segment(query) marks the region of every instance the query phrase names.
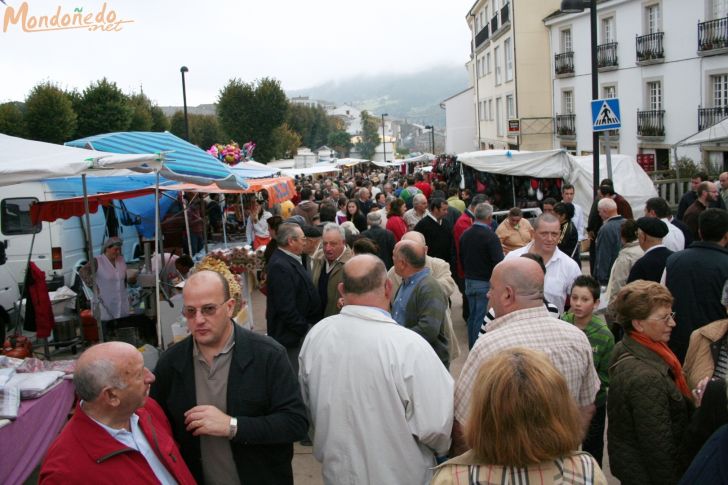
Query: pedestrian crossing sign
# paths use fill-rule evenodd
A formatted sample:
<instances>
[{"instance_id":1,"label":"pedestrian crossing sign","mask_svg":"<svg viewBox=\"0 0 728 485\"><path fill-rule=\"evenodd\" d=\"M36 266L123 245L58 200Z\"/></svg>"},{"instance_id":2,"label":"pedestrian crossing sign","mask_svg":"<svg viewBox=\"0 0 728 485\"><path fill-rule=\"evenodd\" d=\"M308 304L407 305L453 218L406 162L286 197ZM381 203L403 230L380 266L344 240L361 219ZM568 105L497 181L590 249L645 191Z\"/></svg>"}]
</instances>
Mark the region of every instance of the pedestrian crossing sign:
<instances>
[{"instance_id":1,"label":"pedestrian crossing sign","mask_svg":"<svg viewBox=\"0 0 728 485\"><path fill-rule=\"evenodd\" d=\"M591 100L591 106L593 126L593 131L604 131L617 129L621 127L621 116L618 98L609 98L605 99Z\"/></svg>"}]
</instances>

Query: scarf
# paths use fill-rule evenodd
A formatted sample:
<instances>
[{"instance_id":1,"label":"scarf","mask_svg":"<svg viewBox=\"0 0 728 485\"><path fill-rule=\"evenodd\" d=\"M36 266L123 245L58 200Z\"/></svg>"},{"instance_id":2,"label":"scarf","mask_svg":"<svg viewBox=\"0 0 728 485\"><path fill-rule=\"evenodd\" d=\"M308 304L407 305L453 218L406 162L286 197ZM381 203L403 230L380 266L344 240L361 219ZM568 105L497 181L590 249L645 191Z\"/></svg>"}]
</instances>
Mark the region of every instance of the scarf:
<instances>
[{"instance_id":1,"label":"scarf","mask_svg":"<svg viewBox=\"0 0 728 485\"><path fill-rule=\"evenodd\" d=\"M629 334L631 338L641 345L654 352L663 359L663 360L671 369L676 386L681 393L692 401L692 395L684 376L681 364L675 355L664 342L655 342L641 332L634 330Z\"/></svg>"}]
</instances>

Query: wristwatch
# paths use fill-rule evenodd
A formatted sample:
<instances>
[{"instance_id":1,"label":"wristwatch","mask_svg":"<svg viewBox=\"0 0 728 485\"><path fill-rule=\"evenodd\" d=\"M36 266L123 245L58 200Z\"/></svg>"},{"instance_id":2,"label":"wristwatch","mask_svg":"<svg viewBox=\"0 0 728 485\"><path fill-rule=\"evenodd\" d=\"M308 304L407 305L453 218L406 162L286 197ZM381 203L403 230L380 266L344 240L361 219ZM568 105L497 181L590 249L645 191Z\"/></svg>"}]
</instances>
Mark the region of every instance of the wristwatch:
<instances>
[{"instance_id":1,"label":"wristwatch","mask_svg":"<svg viewBox=\"0 0 728 485\"><path fill-rule=\"evenodd\" d=\"M229 432L228 439L232 440L236 435L237 433L238 428L237 419L236 417L231 417L230 419L229 428Z\"/></svg>"}]
</instances>

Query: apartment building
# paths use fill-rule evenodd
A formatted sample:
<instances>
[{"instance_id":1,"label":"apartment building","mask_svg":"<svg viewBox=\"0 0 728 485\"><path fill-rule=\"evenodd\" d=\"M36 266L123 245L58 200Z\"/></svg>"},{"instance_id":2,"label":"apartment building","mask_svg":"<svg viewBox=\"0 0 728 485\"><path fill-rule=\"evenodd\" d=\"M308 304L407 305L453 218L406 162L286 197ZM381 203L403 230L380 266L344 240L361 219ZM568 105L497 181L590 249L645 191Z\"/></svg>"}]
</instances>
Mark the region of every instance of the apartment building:
<instances>
[{"instance_id":1,"label":"apartment building","mask_svg":"<svg viewBox=\"0 0 728 485\"><path fill-rule=\"evenodd\" d=\"M474 145L481 148L536 150L551 149L553 145L553 129L551 69L548 29L544 29L543 18L559 7L559 0L541 0L537 2L525 0L477 0L465 17L471 32L471 55L467 65L472 82L476 122L476 139ZM508 134L508 120L520 119L520 135Z\"/></svg>"},{"instance_id":2,"label":"apartment building","mask_svg":"<svg viewBox=\"0 0 728 485\"><path fill-rule=\"evenodd\" d=\"M611 151L640 157L659 169L666 169L673 155L672 147L680 141L728 116L728 0L611 0L597 2L598 39L597 54L599 96L603 98L619 97L622 128L609 133ZM576 14L565 14L557 11L543 20L548 30L551 53L553 92L553 110L555 114L554 145L578 154L592 153L590 13L586 11ZM700 148L680 148L679 155L715 164L720 167L728 167L728 148L704 146ZM604 138L599 152L604 153Z\"/></svg>"}]
</instances>

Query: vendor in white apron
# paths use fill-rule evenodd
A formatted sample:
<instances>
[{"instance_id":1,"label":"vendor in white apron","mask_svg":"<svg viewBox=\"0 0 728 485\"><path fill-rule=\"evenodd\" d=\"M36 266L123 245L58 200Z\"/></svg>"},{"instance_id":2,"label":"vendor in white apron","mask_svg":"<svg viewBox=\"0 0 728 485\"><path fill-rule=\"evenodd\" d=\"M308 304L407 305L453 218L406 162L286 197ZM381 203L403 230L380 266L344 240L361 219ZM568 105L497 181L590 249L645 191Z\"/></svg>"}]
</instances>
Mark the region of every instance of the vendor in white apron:
<instances>
[{"instance_id":1,"label":"vendor in white apron","mask_svg":"<svg viewBox=\"0 0 728 485\"><path fill-rule=\"evenodd\" d=\"M121 253L122 241L116 237L111 237L104 243L101 255L95 257L96 274L95 283L96 290L95 295L96 300L94 304L100 308L100 317L102 322L121 318L129 315L129 300L126 285L127 276L126 272L127 266ZM91 276L91 269L88 263L81 269L81 276L88 282L87 276Z\"/></svg>"}]
</instances>

